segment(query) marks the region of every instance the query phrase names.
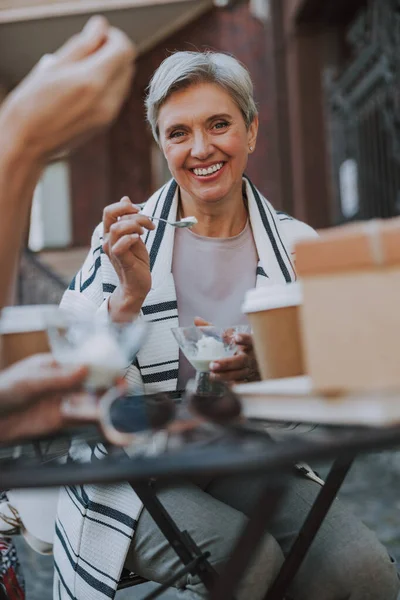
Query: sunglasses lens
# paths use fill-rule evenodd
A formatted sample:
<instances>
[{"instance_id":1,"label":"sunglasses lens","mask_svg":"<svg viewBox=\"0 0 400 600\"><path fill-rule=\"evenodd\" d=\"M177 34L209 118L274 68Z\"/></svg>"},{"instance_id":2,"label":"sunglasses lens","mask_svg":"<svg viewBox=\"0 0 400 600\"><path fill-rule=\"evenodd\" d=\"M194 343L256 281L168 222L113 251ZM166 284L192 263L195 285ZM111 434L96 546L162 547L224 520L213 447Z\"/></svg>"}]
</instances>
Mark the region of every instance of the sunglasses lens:
<instances>
[{"instance_id":1,"label":"sunglasses lens","mask_svg":"<svg viewBox=\"0 0 400 600\"><path fill-rule=\"evenodd\" d=\"M144 402L142 396L121 396L115 399L110 406L109 418L112 426L116 431L123 433L134 433L146 430L150 428L149 420L147 416Z\"/></svg>"},{"instance_id":2,"label":"sunglasses lens","mask_svg":"<svg viewBox=\"0 0 400 600\"><path fill-rule=\"evenodd\" d=\"M191 411L209 421L220 424L226 424L233 421L239 417L242 409L240 400L236 394L229 388L221 383L218 390L215 384L212 391L191 385L188 384L187 393L188 404Z\"/></svg>"},{"instance_id":3,"label":"sunglasses lens","mask_svg":"<svg viewBox=\"0 0 400 600\"><path fill-rule=\"evenodd\" d=\"M141 395L126 395L116 398L111 404L109 410L109 419L112 427L117 431L121 433L135 433L151 429L159 429L165 426L168 422L172 420L175 414L175 402L166 395L158 394L149 396Z\"/></svg>"}]
</instances>

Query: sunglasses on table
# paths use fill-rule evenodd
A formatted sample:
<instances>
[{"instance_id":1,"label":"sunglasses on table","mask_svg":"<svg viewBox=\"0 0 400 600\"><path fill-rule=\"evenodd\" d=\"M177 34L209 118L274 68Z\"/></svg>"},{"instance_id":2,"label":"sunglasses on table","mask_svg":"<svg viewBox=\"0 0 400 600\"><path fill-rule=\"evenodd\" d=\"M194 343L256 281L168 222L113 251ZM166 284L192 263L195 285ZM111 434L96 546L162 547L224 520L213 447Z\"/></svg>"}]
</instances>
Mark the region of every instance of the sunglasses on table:
<instances>
[{"instance_id":1,"label":"sunglasses on table","mask_svg":"<svg viewBox=\"0 0 400 600\"><path fill-rule=\"evenodd\" d=\"M63 415L72 422L94 423L99 427L106 440L117 446L129 446L143 434L163 430L169 433L183 433L194 429L206 421L222 424L231 421L239 416L241 412L241 405L239 399L229 388L222 384L218 394L206 394L196 389L194 380L187 385L186 391L179 391L150 394L131 393L123 386L115 386L99 398L93 395L71 396L65 399L62 409Z\"/></svg>"}]
</instances>

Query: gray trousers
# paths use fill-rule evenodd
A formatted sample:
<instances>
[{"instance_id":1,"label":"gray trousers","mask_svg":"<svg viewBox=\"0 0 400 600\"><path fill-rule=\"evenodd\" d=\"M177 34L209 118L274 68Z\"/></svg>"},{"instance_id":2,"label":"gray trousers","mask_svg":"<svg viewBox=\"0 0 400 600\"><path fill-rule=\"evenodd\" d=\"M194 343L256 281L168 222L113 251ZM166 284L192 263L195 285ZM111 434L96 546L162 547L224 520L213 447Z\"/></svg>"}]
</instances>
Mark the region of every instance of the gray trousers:
<instances>
[{"instance_id":1,"label":"gray trousers","mask_svg":"<svg viewBox=\"0 0 400 600\"><path fill-rule=\"evenodd\" d=\"M296 600L396 600L399 589L399 582L395 565L374 534L353 515L336 499L290 588L290 597ZM195 483L187 481L159 489L158 497L181 529L187 529L199 547L211 553L210 563L219 571L227 559L265 483L265 476L249 475L242 476L232 475ZM288 492L275 515L250 567L244 576L236 596L237 600L261 600L274 579L320 488L318 484L297 473L293 473ZM143 510L124 566L146 578L159 583L165 582L182 565L174 552L147 512ZM207 592L197 576L186 575L176 584L178 597L184 600L198 600L207 598Z\"/></svg>"}]
</instances>

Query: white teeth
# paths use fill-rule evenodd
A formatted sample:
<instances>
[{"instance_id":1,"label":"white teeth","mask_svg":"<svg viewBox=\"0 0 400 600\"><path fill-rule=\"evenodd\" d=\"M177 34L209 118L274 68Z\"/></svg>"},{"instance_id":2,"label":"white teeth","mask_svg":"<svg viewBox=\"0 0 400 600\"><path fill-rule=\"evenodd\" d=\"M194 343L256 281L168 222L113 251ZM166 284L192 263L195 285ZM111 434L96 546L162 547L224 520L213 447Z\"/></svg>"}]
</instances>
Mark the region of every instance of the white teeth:
<instances>
[{"instance_id":1,"label":"white teeth","mask_svg":"<svg viewBox=\"0 0 400 600\"><path fill-rule=\"evenodd\" d=\"M204 176L212 174L221 169L224 163L218 163L206 169L203 169L199 168L193 169L194 174L198 176Z\"/></svg>"}]
</instances>

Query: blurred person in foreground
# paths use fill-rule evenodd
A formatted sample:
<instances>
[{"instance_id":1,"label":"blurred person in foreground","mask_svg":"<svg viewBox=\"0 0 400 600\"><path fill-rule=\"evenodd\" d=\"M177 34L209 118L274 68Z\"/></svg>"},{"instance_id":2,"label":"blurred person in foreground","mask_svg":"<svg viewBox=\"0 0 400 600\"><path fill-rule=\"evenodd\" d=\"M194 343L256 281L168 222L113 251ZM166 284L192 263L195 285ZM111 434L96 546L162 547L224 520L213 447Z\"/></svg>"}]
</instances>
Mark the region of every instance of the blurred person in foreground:
<instances>
[{"instance_id":1,"label":"blurred person in foreground","mask_svg":"<svg viewBox=\"0 0 400 600\"><path fill-rule=\"evenodd\" d=\"M243 322L241 306L245 292L255 286L290 282L296 279L292 251L296 239L316 235L310 227L276 211L244 174L249 156L253 153L257 142L258 120L251 79L246 69L234 58L220 53L178 52L168 57L155 72L149 87L146 110L153 133L174 178L153 195L141 210L126 197L105 209L102 222L93 233L92 248L80 272L63 297L64 310L98 312L116 321L139 312L151 323L150 334L127 373L127 382L149 393L183 389L193 371L180 355L170 327L190 325L197 314L222 328ZM102 600L113 597L123 564L145 578L165 584L180 565L177 556L127 483L113 486L86 486L61 491L56 546L55 594L59 600L96 598ZM295 600L395 600L399 586L395 567L374 534L336 500L292 584L289 596ZM265 475L207 477L194 481L189 478L157 490L159 497L180 528L189 532L202 551L210 551L210 561L218 571L226 561L265 484ZM288 492L263 539L237 593L237 599L263 599L321 487L295 470L289 477ZM240 335L238 354L211 364L212 377L228 382L258 379L258 370L250 335ZM176 584L176 596L186 600L205 599L209 596L198 576L184 575ZM163 223L152 224L151 216L173 220L194 215L198 223L191 229L175 229Z\"/></svg>"},{"instance_id":2,"label":"blurred person in foreground","mask_svg":"<svg viewBox=\"0 0 400 600\"><path fill-rule=\"evenodd\" d=\"M134 48L123 33L109 26L106 20L95 16L87 24L83 31L72 38L57 53L45 57L8 97L0 108L0 130L1 136L0 159L0 309L11 302L13 285L16 277L20 249L29 218L33 193L46 162L55 152L75 146L110 123L115 117L129 89L133 73ZM86 367L70 368L57 365L50 355L37 355L15 364L0 373L0 444L53 432L67 424L61 408L63 395L78 392L87 374ZM24 594L15 551L9 538L0 536L0 586L13 597L23 598ZM0 490L0 502L7 503Z\"/></svg>"},{"instance_id":3,"label":"blurred person in foreground","mask_svg":"<svg viewBox=\"0 0 400 600\"><path fill-rule=\"evenodd\" d=\"M10 301L18 267L19 253L29 217L33 192L45 165L54 153L77 145L112 122L128 92L133 75L135 51L125 34L109 25L103 17L93 17L88 22L82 32L73 37L54 54L45 56L25 79L8 96L0 108L0 129L2 141L0 151L0 309ZM62 426L65 421L60 411L61 395L77 390L87 374L85 367L70 369L57 365L50 355L40 355L20 362L0 373L0 442L6 442L18 438L52 432Z\"/></svg>"}]
</instances>

